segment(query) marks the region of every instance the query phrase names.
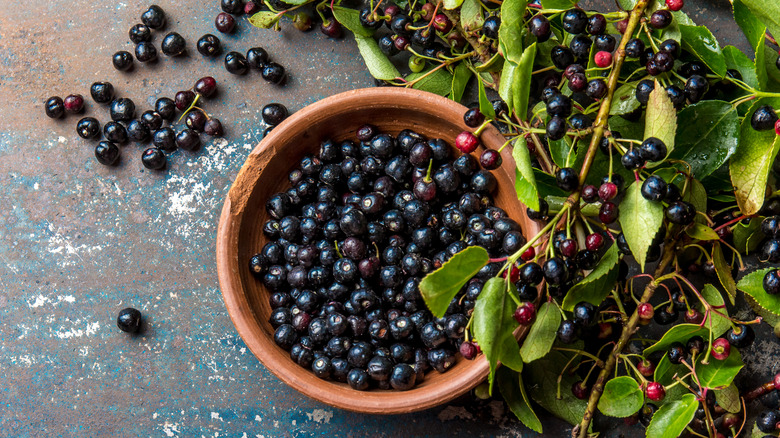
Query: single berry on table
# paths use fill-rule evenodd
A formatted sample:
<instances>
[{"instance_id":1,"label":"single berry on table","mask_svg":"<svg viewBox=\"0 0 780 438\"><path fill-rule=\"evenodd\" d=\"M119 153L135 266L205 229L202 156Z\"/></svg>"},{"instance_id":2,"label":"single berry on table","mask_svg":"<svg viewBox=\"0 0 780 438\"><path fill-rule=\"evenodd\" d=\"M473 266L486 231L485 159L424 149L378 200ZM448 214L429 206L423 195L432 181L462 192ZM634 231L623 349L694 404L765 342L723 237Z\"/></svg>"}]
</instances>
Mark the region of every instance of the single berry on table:
<instances>
[{"instance_id":1,"label":"single berry on table","mask_svg":"<svg viewBox=\"0 0 780 438\"><path fill-rule=\"evenodd\" d=\"M265 123L269 125L274 126L279 124L287 118L289 114L287 108L283 105L279 103L271 103L264 106L261 111L262 117Z\"/></svg>"},{"instance_id":2,"label":"single berry on table","mask_svg":"<svg viewBox=\"0 0 780 438\"><path fill-rule=\"evenodd\" d=\"M136 309L132 308L125 308L120 311L117 318L117 325L120 330L130 333L136 333L140 329L142 317L141 312Z\"/></svg>"},{"instance_id":3,"label":"single berry on table","mask_svg":"<svg viewBox=\"0 0 780 438\"><path fill-rule=\"evenodd\" d=\"M148 169L155 170L159 170L163 169L166 165L167 160L163 152L159 149L155 147L152 147L145 150L142 154L142 164Z\"/></svg>"},{"instance_id":4,"label":"single berry on table","mask_svg":"<svg viewBox=\"0 0 780 438\"><path fill-rule=\"evenodd\" d=\"M198 40L196 46L199 53L204 56L209 57L213 57L217 55L221 52L221 43L218 37L212 34L205 34Z\"/></svg>"},{"instance_id":5,"label":"single berry on table","mask_svg":"<svg viewBox=\"0 0 780 438\"><path fill-rule=\"evenodd\" d=\"M268 64L270 60L267 51L261 47L253 47L248 50L246 55L246 59L250 67L257 70L261 70Z\"/></svg>"},{"instance_id":6,"label":"single berry on table","mask_svg":"<svg viewBox=\"0 0 780 438\"><path fill-rule=\"evenodd\" d=\"M118 146L112 142L108 141L101 141L96 145L95 152L95 156L97 160L100 164L107 165L109 166L115 164L118 160L120 156L120 151Z\"/></svg>"},{"instance_id":7,"label":"single berry on table","mask_svg":"<svg viewBox=\"0 0 780 438\"><path fill-rule=\"evenodd\" d=\"M161 51L167 56L175 57L181 55L185 52L186 48L186 42L184 38L179 34L175 32L171 32L166 35L162 41L161 46Z\"/></svg>"},{"instance_id":8,"label":"single berry on table","mask_svg":"<svg viewBox=\"0 0 780 438\"><path fill-rule=\"evenodd\" d=\"M218 31L222 33L229 34L233 32L236 26L236 22L235 18L231 15L225 12L221 12L216 16L215 21L215 27Z\"/></svg>"},{"instance_id":9,"label":"single berry on table","mask_svg":"<svg viewBox=\"0 0 780 438\"><path fill-rule=\"evenodd\" d=\"M210 117L206 122L204 128L204 133L210 136L221 136L224 134L224 130L220 120L214 117Z\"/></svg>"},{"instance_id":10,"label":"single berry on table","mask_svg":"<svg viewBox=\"0 0 780 438\"><path fill-rule=\"evenodd\" d=\"M144 42L149 42L152 40L152 36L151 31L149 27L143 24L137 24L130 28L129 37L133 44L138 44Z\"/></svg>"},{"instance_id":11,"label":"single berry on table","mask_svg":"<svg viewBox=\"0 0 780 438\"><path fill-rule=\"evenodd\" d=\"M331 38L338 39L343 35L342 27L340 23L334 18L330 18L323 21L320 26L320 29L323 34Z\"/></svg>"},{"instance_id":12,"label":"single berry on table","mask_svg":"<svg viewBox=\"0 0 780 438\"><path fill-rule=\"evenodd\" d=\"M90 89L90 93L93 100L97 103L105 104L113 101L114 95L114 88L112 84L108 82L96 82L91 85Z\"/></svg>"},{"instance_id":13,"label":"single berry on table","mask_svg":"<svg viewBox=\"0 0 780 438\"><path fill-rule=\"evenodd\" d=\"M112 56L112 61L114 68L120 71L127 71L131 69L133 65L133 57L129 52L125 51L118 51Z\"/></svg>"},{"instance_id":14,"label":"single berry on table","mask_svg":"<svg viewBox=\"0 0 780 438\"><path fill-rule=\"evenodd\" d=\"M49 98L45 103L45 111L47 116L54 119L61 118L65 113L65 109L63 101L60 97L55 96Z\"/></svg>"},{"instance_id":15,"label":"single berry on table","mask_svg":"<svg viewBox=\"0 0 780 438\"><path fill-rule=\"evenodd\" d=\"M103 134L106 139L111 142L119 144L125 144L128 140L128 134L126 128L118 122L111 121L103 125Z\"/></svg>"},{"instance_id":16,"label":"single berry on table","mask_svg":"<svg viewBox=\"0 0 780 438\"><path fill-rule=\"evenodd\" d=\"M159 6L155 5L151 5L141 16L142 22L147 26L152 29L160 29L164 27L166 22L165 12Z\"/></svg>"},{"instance_id":17,"label":"single berry on table","mask_svg":"<svg viewBox=\"0 0 780 438\"><path fill-rule=\"evenodd\" d=\"M141 116L140 120L152 131L156 130L162 127L163 119L161 115L157 111L149 110L144 112Z\"/></svg>"},{"instance_id":18,"label":"single berry on table","mask_svg":"<svg viewBox=\"0 0 780 438\"><path fill-rule=\"evenodd\" d=\"M166 97L158 98L155 104L155 111L165 120L171 121L174 119L177 107L176 101Z\"/></svg>"},{"instance_id":19,"label":"single berry on table","mask_svg":"<svg viewBox=\"0 0 780 438\"><path fill-rule=\"evenodd\" d=\"M269 62L266 66L263 67L261 74L263 79L269 82L274 84L281 85L284 81L286 73L285 69L282 65L273 62Z\"/></svg>"},{"instance_id":20,"label":"single berry on table","mask_svg":"<svg viewBox=\"0 0 780 438\"><path fill-rule=\"evenodd\" d=\"M152 142L154 146L164 151L170 152L176 149L176 133L172 128L168 127L163 127L155 130L152 136Z\"/></svg>"},{"instance_id":21,"label":"single berry on table","mask_svg":"<svg viewBox=\"0 0 780 438\"><path fill-rule=\"evenodd\" d=\"M94 138L100 134L100 124L98 120L92 117L84 117L77 123L76 130L79 136L86 139Z\"/></svg>"},{"instance_id":22,"label":"single berry on table","mask_svg":"<svg viewBox=\"0 0 780 438\"><path fill-rule=\"evenodd\" d=\"M113 121L128 121L133 119L135 115L135 104L131 99L127 98L119 98L112 101L110 107L110 116Z\"/></svg>"},{"instance_id":23,"label":"single berry on table","mask_svg":"<svg viewBox=\"0 0 780 438\"><path fill-rule=\"evenodd\" d=\"M200 145L200 138L197 132L190 129L183 129L177 133L175 141L177 147L187 151L193 151L197 149Z\"/></svg>"},{"instance_id":24,"label":"single berry on table","mask_svg":"<svg viewBox=\"0 0 780 438\"><path fill-rule=\"evenodd\" d=\"M127 123L126 129L128 134L129 139L134 141L140 143L146 142L149 138L151 134L149 127L141 121L137 119L134 119Z\"/></svg>"},{"instance_id":25,"label":"single berry on table","mask_svg":"<svg viewBox=\"0 0 780 438\"><path fill-rule=\"evenodd\" d=\"M145 63L155 61L158 57L156 48L154 46L151 42L141 42L136 46L135 51L135 55L139 62Z\"/></svg>"},{"instance_id":26,"label":"single berry on table","mask_svg":"<svg viewBox=\"0 0 780 438\"><path fill-rule=\"evenodd\" d=\"M226 54L224 62L225 68L229 73L237 75L241 75L246 74L249 68L249 65L245 57L241 53L232 51Z\"/></svg>"}]
</instances>

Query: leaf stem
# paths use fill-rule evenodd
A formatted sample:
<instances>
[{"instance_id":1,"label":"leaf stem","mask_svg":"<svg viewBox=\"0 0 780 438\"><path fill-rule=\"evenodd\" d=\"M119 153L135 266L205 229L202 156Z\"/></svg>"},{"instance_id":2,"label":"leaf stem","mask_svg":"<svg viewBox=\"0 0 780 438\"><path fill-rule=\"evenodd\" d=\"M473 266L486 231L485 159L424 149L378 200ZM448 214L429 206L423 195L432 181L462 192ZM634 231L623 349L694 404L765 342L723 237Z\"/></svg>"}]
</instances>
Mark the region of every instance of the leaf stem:
<instances>
[{"instance_id":1,"label":"leaf stem","mask_svg":"<svg viewBox=\"0 0 780 438\"><path fill-rule=\"evenodd\" d=\"M443 13L448 17L453 24L453 30L461 34L472 47L476 55L483 64L488 62L492 56L490 52L490 43L482 41L470 34L461 26L460 19L460 12L456 9L451 10L443 9ZM490 72L490 74L493 79L492 83L487 85L498 91L499 81L499 72Z\"/></svg>"}]
</instances>

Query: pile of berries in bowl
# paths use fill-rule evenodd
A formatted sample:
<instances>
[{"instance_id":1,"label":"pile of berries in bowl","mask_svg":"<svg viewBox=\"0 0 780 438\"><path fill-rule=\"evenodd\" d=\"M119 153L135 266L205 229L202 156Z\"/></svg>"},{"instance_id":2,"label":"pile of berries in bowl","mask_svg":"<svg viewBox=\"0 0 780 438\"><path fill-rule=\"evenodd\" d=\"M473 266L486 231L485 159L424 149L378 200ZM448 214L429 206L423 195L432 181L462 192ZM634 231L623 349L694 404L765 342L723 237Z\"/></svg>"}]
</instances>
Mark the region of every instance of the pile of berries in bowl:
<instances>
[{"instance_id":1,"label":"pile of berries in bowl","mask_svg":"<svg viewBox=\"0 0 780 438\"><path fill-rule=\"evenodd\" d=\"M527 217L514 192L511 152L488 153L487 170L479 164L486 150L498 151L505 141L493 126L481 130L480 147L468 154L455 148L457 135L468 129L464 121L465 107L446 99L417 90L378 88L347 92L324 100L293 114L266 137L249 157L226 199L218 233L218 264L220 283L229 313L246 344L275 375L304 394L340 408L369 413L401 413L426 409L456 398L481 382L489 372L487 362L478 355L465 330L483 282L496 275L500 264L489 264L460 291L443 318L434 318L426 307L419 293L419 281L469 245L483 246L494 258L515 252L526 242L523 236L536 231L537 225Z\"/></svg>"}]
</instances>

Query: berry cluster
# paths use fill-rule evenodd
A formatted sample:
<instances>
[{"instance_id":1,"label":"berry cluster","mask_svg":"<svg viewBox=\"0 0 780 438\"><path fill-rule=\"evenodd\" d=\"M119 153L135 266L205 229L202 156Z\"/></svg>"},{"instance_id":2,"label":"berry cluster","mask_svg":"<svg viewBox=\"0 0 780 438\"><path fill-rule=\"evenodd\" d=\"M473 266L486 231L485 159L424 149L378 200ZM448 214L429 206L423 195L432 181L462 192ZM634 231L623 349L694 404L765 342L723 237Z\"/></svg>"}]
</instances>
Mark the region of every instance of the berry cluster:
<instances>
[{"instance_id":1,"label":"berry cluster","mask_svg":"<svg viewBox=\"0 0 780 438\"><path fill-rule=\"evenodd\" d=\"M162 8L156 5L151 5L141 16L142 23L132 26L129 32L129 38L135 45L135 58L142 63L155 62L158 58L157 50L152 42L152 30L162 30L166 24L166 15ZM186 41L181 35L175 32L168 32L161 42L161 50L165 56L174 57L184 54L186 49ZM112 58L113 65L116 69L122 71L130 71L134 64L132 53L126 51L117 51Z\"/></svg>"},{"instance_id":2,"label":"berry cluster","mask_svg":"<svg viewBox=\"0 0 780 438\"><path fill-rule=\"evenodd\" d=\"M231 74L240 75L244 75L251 69L259 71L263 79L274 84L281 85L285 82L286 74L284 67L277 63L271 61L266 50L260 47L249 48L245 56L238 52L232 51L226 54L224 62L226 70Z\"/></svg>"},{"instance_id":3,"label":"berry cluster","mask_svg":"<svg viewBox=\"0 0 780 438\"><path fill-rule=\"evenodd\" d=\"M396 137L379 131L374 126L365 125L356 130L357 141L322 142L318 156L305 156L288 177L293 188L269 198L265 207L270 217L262 227L268 241L249 263L251 272L269 289L275 343L289 351L293 360L321 377L347 383L354 389L365 390L372 386L408 390L421 381L429 367L444 373L455 363L458 350L467 358L474 358L480 349L468 339L466 328L469 317L486 280L498 274L502 263L490 263L465 285L442 318L434 318L424 305L419 289L421 278L470 245L480 245L496 258L516 252L525 242L519 225L501 209L492 205L491 194L498 184L491 172L480 169L478 160L466 153L454 159L449 145L441 139L427 139L412 130L402 130Z\"/></svg>"}]
</instances>

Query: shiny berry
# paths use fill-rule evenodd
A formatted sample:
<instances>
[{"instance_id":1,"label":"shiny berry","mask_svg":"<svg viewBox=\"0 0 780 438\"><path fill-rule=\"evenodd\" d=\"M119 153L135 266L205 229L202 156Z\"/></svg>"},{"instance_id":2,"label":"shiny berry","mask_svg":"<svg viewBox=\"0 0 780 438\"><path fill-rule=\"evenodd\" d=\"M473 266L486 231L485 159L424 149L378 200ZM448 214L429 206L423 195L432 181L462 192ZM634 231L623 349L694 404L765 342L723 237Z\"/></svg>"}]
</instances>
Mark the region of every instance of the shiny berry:
<instances>
[{"instance_id":1,"label":"shiny berry","mask_svg":"<svg viewBox=\"0 0 780 438\"><path fill-rule=\"evenodd\" d=\"M479 144L478 138L472 133L468 131L463 131L456 137L455 141L455 145L461 152L466 153L470 153L475 151Z\"/></svg>"},{"instance_id":2,"label":"shiny berry","mask_svg":"<svg viewBox=\"0 0 780 438\"><path fill-rule=\"evenodd\" d=\"M563 70L568 66L575 62L575 57L572 51L568 47L559 45L554 47L551 50L551 59L554 65L559 69Z\"/></svg>"},{"instance_id":3,"label":"shiny berry","mask_svg":"<svg viewBox=\"0 0 780 438\"><path fill-rule=\"evenodd\" d=\"M343 33L341 24L334 18L324 20L321 24L320 27L321 32L328 37L336 39L341 37Z\"/></svg>"},{"instance_id":4,"label":"shiny berry","mask_svg":"<svg viewBox=\"0 0 780 438\"><path fill-rule=\"evenodd\" d=\"M484 22L482 27L482 31L483 35L487 38L493 39L497 39L498 37L499 28L501 24L501 19L497 16L489 16Z\"/></svg>"},{"instance_id":5,"label":"shiny berry","mask_svg":"<svg viewBox=\"0 0 780 438\"><path fill-rule=\"evenodd\" d=\"M183 129L177 133L176 138L176 146L181 149L189 151L193 151L197 149L200 145L200 138L197 132L190 129Z\"/></svg>"},{"instance_id":6,"label":"shiny berry","mask_svg":"<svg viewBox=\"0 0 780 438\"><path fill-rule=\"evenodd\" d=\"M652 28L658 29L662 29L667 27L671 24L673 17L671 13L667 10L662 9L655 12L651 15L649 23Z\"/></svg>"},{"instance_id":7,"label":"shiny berry","mask_svg":"<svg viewBox=\"0 0 780 438\"><path fill-rule=\"evenodd\" d=\"M611 202L605 202L600 206L599 213L599 219L602 223L606 224L610 224L615 222L618 218L619 214L619 210L617 205Z\"/></svg>"},{"instance_id":8,"label":"shiny berry","mask_svg":"<svg viewBox=\"0 0 780 438\"><path fill-rule=\"evenodd\" d=\"M656 368L656 364L646 359L643 359L638 362L636 366L640 373L645 377L652 377Z\"/></svg>"},{"instance_id":9,"label":"shiny berry","mask_svg":"<svg viewBox=\"0 0 780 438\"><path fill-rule=\"evenodd\" d=\"M557 331L557 336L560 341L567 344L573 343L577 338L578 332L578 327L573 321L569 320L564 320L559 327Z\"/></svg>"},{"instance_id":10,"label":"shiny berry","mask_svg":"<svg viewBox=\"0 0 780 438\"><path fill-rule=\"evenodd\" d=\"M138 44L142 42L147 42L151 41L152 37L151 31L149 27L143 24L137 24L130 28L129 34L129 38L134 44Z\"/></svg>"},{"instance_id":11,"label":"shiny berry","mask_svg":"<svg viewBox=\"0 0 780 438\"><path fill-rule=\"evenodd\" d=\"M584 382L579 381L572 384L572 393L577 399L584 400L588 399L590 395L590 390Z\"/></svg>"},{"instance_id":12,"label":"shiny berry","mask_svg":"<svg viewBox=\"0 0 780 438\"><path fill-rule=\"evenodd\" d=\"M145 63L155 61L158 57L157 50L151 42L140 42L135 48L135 55L139 62Z\"/></svg>"},{"instance_id":13,"label":"shiny berry","mask_svg":"<svg viewBox=\"0 0 780 438\"><path fill-rule=\"evenodd\" d=\"M234 51L226 54L224 62L225 68L229 73L236 75L241 75L246 74L249 68L249 64L243 54Z\"/></svg>"},{"instance_id":14,"label":"shiny berry","mask_svg":"<svg viewBox=\"0 0 780 438\"><path fill-rule=\"evenodd\" d=\"M597 309L593 304L586 302L581 302L574 306L573 313L573 318L574 322L581 326L590 326L595 322L597 314Z\"/></svg>"},{"instance_id":15,"label":"shiny berry","mask_svg":"<svg viewBox=\"0 0 780 438\"><path fill-rule=\"evenodd\" d=\"M217 55L221 52L221 43L218 37L212 34L205 34L198 40L196 44L197 50L201 55L208 57L213 57Z\"/></svg>"},{"instance_id":16,"label":"shiny berry","mask_svg":"<svg viewBox=\"0 0 780 438\"><path fill-rule=\"evenodd\" d=\"M127 130L129 139L130 139L138 143L142 143L147 141L150 137L151 133L150 129L144 123L137 119L134 119L127 123L126 130Z\"/></svg>"},{"instance_id":17,"label":"shiny berry","mask_svg":"<svg viewBox=\"0 0 780 438\"><path fill-rule=\"evenodd\" d=\"M663 385L657 382L649 382L645 388L645 392L648 398L653 401L660 401L664 399L666 394L665 389Z\"/></svg>"},{"instance_id":18,"label":"shiny berry","mask_svg":"<svg viewBox=\"0 0 780 438\"><path fill-rule=\"evenodd\" d=\"M127 142L128 138L128 134L126 128L118 122L112 122L105 123L103 127L103 132L104 136L107 140L118 144L122 144Z\"/></svg>"},{"instance_id":19,"label":"shiny berry","mask_svg":"<svg viewBox=\"0 0 780 438\"><path fill-rule=\"evenodd\" d=\"M760 131L773 129L778 121L778 117L773 107L769 105L765 105L758 108L751 117L751 125L754 130Z\"/></svg>"},{"instance_id":20,"label":"shiny berry","mask_svg":"<svg viewBox=\"0 0 780 438\"><path fill-rule=\"evenodd\" d=\"M684 201L677 201L670 204L667 208L665 214L667 219L672 223L682 225L688 225L694 221L696 214L696 208L691 204Z\"/></svg>"},{"instance_id":21,"label":"shiny berry","mask_svg":"<svg viewBox=\"0 0 780 438\"><path fill-rule=\"evenodd\" d=\"M114 94L114 88L112 84L108 82L96 82L91 85L90 92L93 100L98 103L104 104L109 103L113 100Z\"/></svg>"},{"instance_id":22,"label":"shiny berry","mask_svg":"<svg viewBox=\"0 0 780 438\"><path fill-rule=\"evenodd\" d=\"M604 68L609 67L612 63L612 53L604 51L601 51L595 54L594 61L597 67Z\"/></svg>"},{"instance_id":23,"label":"shiny berry","mask_svg":"<svg viewBox=\"0 0 780 438\"><path fill-rule=\"evenodd\" d=\"M604 238L602 234L598 233L592 233L587 235L585 240L586 242L586 248L590 251L598 251L604 244Z\"/></svg>"},{"instance_id":24,"label":"shiny berry","mask_svg":"<svg viewBox=\"0 0 780 438\"><path fill-rule=\"evenodd\" d=\"M206 134L213 137L217 136L221 136L225 133L222 125L219 119L211 117L206 121L203 131Z\"/></svg>"},{"instance_id":25,"label":"shiny berry","mask_svg":"<svg viewBox=\"0 0 780 438\"><path fill-rule=\"evenodd\" d=\"M120 311L117 318L117 325L120 330L130 333L136 333L141 326L141 322L142 318L141 312L136 309L132 308L125 308Z\"/></svg>"},{"instance_id":26,"label":"shiny berry","mask_svg":"<svg viewBox=\"0 0 780 438\"><path fill-rule=\"evenodd\" d=\"M534 321L536 314L536 309L533 303L525 303L517 308L513 315L514 319L522 326L529 325Z\"/></svg>"},{"instance_id":27,"label":"shiny berry","mask_svg":"<svg viewBox=\"0 0 780 438\"><path fill-rule=\"evenodd\" d=\"M286 75L285 68L281 65L273 62L269 62L262 70L261 74L264 80L271 83L275 84L280 85L284 82Z\"/></svg>"},{"instance_id":28,"label":"shiny berry","mask_svg":"<svg viewBox=\"0 0 780 438\"><path fill-rule=\"evenodd\" d=\"M153 131L161 128L163 123L163 117L157 112L152 110L148 110L142 114L140 119L149 129Z\"/></svg>"},{"instance_id":29,"label":"shiny berry","mask_svg":"<svg viewBox=\"0 0 780 438\"><path fill-rule=\"evenodd\" d=\"M439 13L433 17L433 25L435 29L443 34L446 34L452 29L453 25L450 19L443 13Z\"/></svg>"},{"instance_id":30,"label":"shiny berry","mask_svg":"<svg viewBox=\"0 0 780 438\"><path fill-rule=\"evenodd\" d=\"M488 170L492 170L496 169L501 166L502 162L502 158L499 152L495 150L491 149L487 149L480 155L480 164L484 169Z\"/></svg>"},{"instance_id":31,"label":"shiny berry","mask_svg":"<svg viewBox=\"0 0 780 438\"><path fill-rule=\"evenodd\" d=\"M98 162L104 165L111 165L115 164L118 160L120 156L120 152L119 147L115 144L109 141L102 141L98 143L95 149L95 155Z\"/></svg>"},{"instance_id":32,"label":"shiny berry","mask_svg":"<svg viewBox=\"0 0 780 438\"><path fill-rule=\"evenodd\" d=\"M731 345L726 338L718 338L713 341L712 346L712 356L717 360L724 360L730 355L730 351Z\"/></svg>"},{"instance_id":33,"label":"shiny berry","mask_svg":"<svg viewBox=\"0 0 780 438\"><path fill-rule=\"evenodd\" d=\"M155 103L155 111L165 120L172 121L175 116L177 105L172 99L164 97L158 99ZM188 103L185 107L185 110L189 105ZM193 100L194 98L194 92L193 94Z\"/></svg>"},{"instance_id":34,"label":"shiny berry","mask_svg":"<svg viewBox=\"0 0 780 438\"><path fill-rule=\"evenodd\" d=\"M221 12L216 16L215 21L215 26L218 31L222 33L229 34L233 32L236 26L236 22L235 18L231 15L225 12Z\"/></svg>"},{"instance_id":35,"label":"shiny berry","mask_svg":"<svg viewBox=\"0 0 780 438\"><path fill-rule=\"evenodd\" d=\"M641 195L646 199L653 202L659 202L665 198L667 187L666 183L661 177L654 175L650 175L643 183L641 187Z\"/></svg>"},{"instance_id":36,"label":"shiny berry","mask_svg":"<svg viewBox=\"0 0 780 438\"><path fill-rule=\"evenodd\" d=\"M625 49L626 55L630 58L639 58L645 49L645 45L642 40L637 38L632 38L627 44Z\"/></svg>"},{"instance_id":37,"label":"shiny berry","mask_svg":"<svg viewBox=\"0 0 780 438\"><path fill-rule=\"evenodd\" d=\"M244 4L243 0L221 0L221 8L224 12L235 15L241 15L244 11Z\"/></svg>"},{"instance_id":38,"label":"shiny berry","mask_svg":"<svg viewBox=\"0 0 780 438\"><path fill-rule=\"evenodd\" d=\"M642 158L647 161L657 162L663 160L667 154L667 147L663 141L655 137L650 137L643 141L639 148Z\"/></svg>"},{"instance_id":39,"label":"shiny berry","mask_svg":"<svg viewBox=\"0 0 780 438\"><path fill-rule=\"evenodd\" d=\"M208 118L204 112L198 109L194 109L188 113L185 118L185 123L188 128L192 129L197 132L202 132L205 126L205 124Z\"/></svg>"},{"instance_id":40,"label":"shiny berry","mask_svg":"<svg viewBox=\"0 0 780 438\"><path fill-rule=\"evenodd\" d=\"M151 5L141 16L142 22L147 26L152 29L159 29L165 26L166 20L165 14L163 10L159 6L155 5Z\"/></svg>"},{"instance_id":41,"label":"shiny berry","mask_svg":"<svg viewBox=\"0 0 780 438\"><path fill-rule=\"evenodd\" d=\"M100 124L98 120L92 117L85 117L80 120L77 124L76 129L78 135L83 138L86 139L94 138L100 134Z\"/></svg>"},{"instance_id":42,"label":"shiny berry","mask_svg":"<svg viewBox=\"0 0 780 438\"><path fill-rule=\"evenodd\" d=\"M480 112L479 108L470 108L464 115L464 122L468 127L475 128L479 127L483 123L485 118L483 114Z\"/></svg>"},{"instance_id":43,"label":"shiny berry","mask_svg":"<svg viewBox=\"0 0 780 438\"><path fill-rule=\"evenodd\" d=\"M570 34L579 34L584 33L588 24L588 18L585 12L579 8L575 8L565 11L562 18L563 25L563 29Z\"/></svg>"},{"instance_id":44,"label":"shiny berry","mask_svg":"<svg viewBox=\"0 0 780 438\"><path fill-rule=\"evenodd\" d=\"M145 150L142 155L142 164L148 169L155 170L159 170L163 169L166 165L166 157L162 151L154 147Z\"/></svg>"},{"instance_id":45,"label":"shiny berry","mask_svg":"<svg viewBox=\"0 0 780 438\"><path fill-rule=\"evenodd\" d=\"M602 184L599 188L598 193L599 198L602 202L609 201L613 199L617 196L618 192L617 185L612 182L607 182Z\"/></svg>"},{"instance_id":46,"label":"shiny berry","mask_svg":"<svg viewBox=\"0 0 780 438\"><path fill-rule=\"evenodd\" d=\"M765 411L759 414L756 420L756 426L761 432L768 433L773 433L777 430L780 425L780 412L776 410L768 410L770 411Z\"/></svg>"},{"instance_id":47,"label":"shiny berry","mask_svg":"<svg viewBox=\"0 0 780 438\"><path fill-rule=\"evenodd\" d=\"M726 338L732 347L741 348L749 347L753 342L755 338L755 333L751 326L743 324L736 324L736 326L731 328L726 334Z\"/></svg>"},{"instance_id":48,"label":"shiny berry","mask_svg":"<svg viewBox=\"0 0 780 438\"><path fill-rule=\"evenodd\" d=\"M564 283L568 277L568 269L565 262L561 259L557 257L553 257L547 260L546 260L543 266L543 274L548 283L552 285L560 285Z\"/></svg>"},{"instance_id":49,"label":"shiny berry","mask_svg":"<svg viewBox=\"0 0 780 438\"><path fill-rule=\"evenodd\" d=\"M161 46L161 51L167 56L175 57L180 55L184 53L186 49L186 42L184 38L179 34L175 32L171 32L166 35L162 41Z\"/></svg>"},{"instance_id":50,"label":"shiny berry","mask_svg":"<svg viewBox=\"0 0 780 438\"><path fill-rule=\"evenodd\" d=\"M127 71L131 69L133 65L133 57L129 52L125 51L118 51L112 56L112 61L114 68L120 71Z\"/></svg>"},{"instance_id":51,"label":"shiny berry","mask_svg":"<svg viewBox=\"0 0 780 438\"><path fill-rule=\"evenodd\" d=\"M271 103L264 106L261 113L263 118L264 122L270 125L274 126L279 124L287 118L289 114L287 108L283 105L279 103Z\"/></svg>"},{"instance_id":52,"label":"shiny berry","mask_svg":"<svg viewBox=\"0 0 780 438\"><path fill-rule=\"evenodd\" d=\"M588 34L593 35L602 35L606 30L607 25L607 21L603 14L593 14L588 20L587 28L586 29Z\"/></svg>"},{"instance_id":53,"label":"shiny berry","mask_svg":"<svg viewBox=\"0 0 780 438\"><path fill-rule=\"evenodd\" d=\"M648 102L650 93L654 90L654 82L650 80L646 79L641 81L637 84L636 93L636 97L638 101L642 104L647 104Z\"/></svg>"},{"instance_id":54,"label":"shiny berry","mask_svg":"<svg viewBox=\"0 0 780 438\"><path fill-rule=\"evenodd\" d=\"M567 130L566 123L565 119L561 117L557 116L552 116L548 122L546 128L546 135L549 140L556 141L562 139L565 135Z\"/></svg>"},{"instance_id":55,"label":"shiny berry","mask_svg":"<svg viewBox=\"0 0 780 438\"><path fill-rule=\"evenodd\" d=\"M175 142L176 133L172 128L168 127L164 127L154 131L152 138L152 142L154 146L164 151L168 151L169 152L175 150L177 146Z\"/></svg>"},{"instance_id":56,"label":"shiny berry","mask_svg":"<svg viewBox=\"0 0 780 438\"><path fill-rule=\"evenodd\" d=\"M678 11L682 9L684 5L684 0L666 0L666 4L668 8L672 11Z\"/></svg>"}]
</instances>

